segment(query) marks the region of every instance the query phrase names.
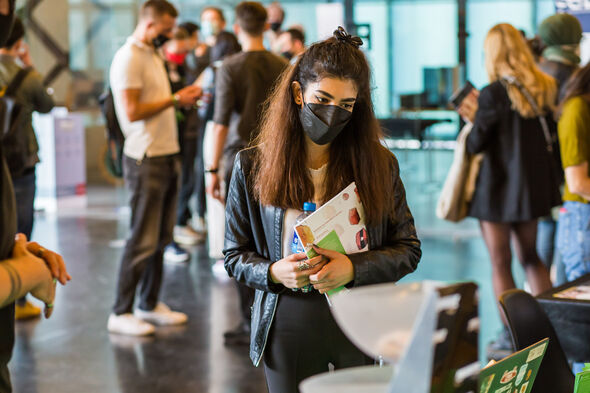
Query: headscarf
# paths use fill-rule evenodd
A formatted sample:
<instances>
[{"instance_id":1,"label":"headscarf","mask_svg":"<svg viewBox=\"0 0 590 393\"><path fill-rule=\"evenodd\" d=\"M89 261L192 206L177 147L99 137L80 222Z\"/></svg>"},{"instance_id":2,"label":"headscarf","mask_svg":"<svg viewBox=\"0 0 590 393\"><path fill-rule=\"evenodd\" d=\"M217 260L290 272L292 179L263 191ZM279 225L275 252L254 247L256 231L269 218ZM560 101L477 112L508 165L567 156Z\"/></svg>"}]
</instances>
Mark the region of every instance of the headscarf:
<instances>
[{"instance_id":1,"label":"headscarf","mask_svg":"<svg viewBox=\"0 0 590 393\"><path fill-rule=\"evenodd\" d=\"M572 65L576 65L580 63L579 50L579 46L582 36L582 28L578 19L574 16L569 14L562 13L553 15L545 19L539 26L538 33L540 37L546 46L542 54L543 57L548 60Z\"/></svg>"}]
</instances>

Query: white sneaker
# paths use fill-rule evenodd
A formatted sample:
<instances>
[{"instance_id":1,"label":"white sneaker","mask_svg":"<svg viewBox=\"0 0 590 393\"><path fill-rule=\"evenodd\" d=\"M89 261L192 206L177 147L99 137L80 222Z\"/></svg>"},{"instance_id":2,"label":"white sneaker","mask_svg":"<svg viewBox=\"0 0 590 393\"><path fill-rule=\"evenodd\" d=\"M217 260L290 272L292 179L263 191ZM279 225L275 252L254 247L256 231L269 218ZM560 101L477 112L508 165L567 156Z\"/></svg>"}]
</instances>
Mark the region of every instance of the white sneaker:
<instances>
[{"instance_id":1,"label":"white sneaker","mask_svg":"<svg viewBox=\"0 0 590 393\"><path fill-rule=\"evenodd\" d=\"M187 322L188 318L186 314L179 312L172 311L168 306L161 302L160 301L153 311L145 311L140 309L136 309L134 313L136 317L148 322L161 326L168 326L185 324Z\"/></svg>"},{"instance_id":2,"label":"white sneaker","mask_svg":"<svg viewBox=\"0 0 590 393\"><path fill-rule=\"evenodd\" d=\"M199 217L197 216L193 218L192 223L193 223L192 227L198 232L205 234L207 233L207 223L204 217Z\"/></svg>"},{"instance_id":3,"label":"white sneaker","mask_svg":"<svg viewBox=\"0 0 590 393\"><path fill-rule=\"evenodd\" d=\"M188 261L190 258L190 254L176 243L171 243L173 244L166 246L163 256L165 262L176 264L182 263Z\"/></svg>"},{"instance_id":4,"label":"white sneaker","mask_svg":"<svg viewBox=\"0 0 590 393\"><path fill-rule=\"evenodd\" d=\"M205 242L206 238L205 234L197 231L189 225L184 226L174 226L174 241L181 244L188 245L193 245L200 244Z\"/></svg>"},{"instance_id":5,"label":"white sneaker","mask_svg":"<svg viewBox=\"0 0 590 393\"><path fill-rule=\"evenodd\" d=\"M142 321L144 320L139 319L129 312L121 315L110 314L108 321L107 328L110 333L129 335L134 336L144 336L153 334L155 331L155 327L149 323Z\"/></svg>"}]
</instances>

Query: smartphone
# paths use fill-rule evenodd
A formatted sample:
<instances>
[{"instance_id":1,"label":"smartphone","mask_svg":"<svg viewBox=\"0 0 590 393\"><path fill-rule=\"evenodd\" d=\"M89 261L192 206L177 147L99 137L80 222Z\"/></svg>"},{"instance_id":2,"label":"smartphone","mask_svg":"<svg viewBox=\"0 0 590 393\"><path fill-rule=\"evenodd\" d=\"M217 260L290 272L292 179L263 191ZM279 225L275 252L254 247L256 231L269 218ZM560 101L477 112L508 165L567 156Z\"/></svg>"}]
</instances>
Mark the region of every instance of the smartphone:
<instances>
[{"instance_id":1,"label":"smartphone","mask_svg":"<svg viewBox=\"0 0 590 393\"><path fill-rule=\"evenodd\" d=\"M449 101L450 105L451 105L456 109L460 106L463 101L475 88L468 80L465 85L460 89L455 92L450 98Z\"/></svg>"}]
</instances>

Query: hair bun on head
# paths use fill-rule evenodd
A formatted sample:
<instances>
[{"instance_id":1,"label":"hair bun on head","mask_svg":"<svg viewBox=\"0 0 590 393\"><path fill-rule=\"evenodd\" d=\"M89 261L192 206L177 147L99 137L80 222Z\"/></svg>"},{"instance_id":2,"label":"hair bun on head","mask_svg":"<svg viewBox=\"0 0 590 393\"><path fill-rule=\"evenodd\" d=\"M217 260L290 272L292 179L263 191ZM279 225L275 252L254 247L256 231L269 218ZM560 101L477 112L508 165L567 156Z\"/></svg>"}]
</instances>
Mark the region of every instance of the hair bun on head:
<instances>
[{"instance_id":1,"label":"hair bun on head","mask_svg":"<svg viewBox=\"0 0 590 393\"><path fill-rule=\"evenodd\" d=\"M343 27L339 26L337 30L334 31L333 36L341 42L343 42L351 45L358 49L359 47L363 45L363 42L361 38L357 36L351 36Z\"/></svg>"}]
</instances>

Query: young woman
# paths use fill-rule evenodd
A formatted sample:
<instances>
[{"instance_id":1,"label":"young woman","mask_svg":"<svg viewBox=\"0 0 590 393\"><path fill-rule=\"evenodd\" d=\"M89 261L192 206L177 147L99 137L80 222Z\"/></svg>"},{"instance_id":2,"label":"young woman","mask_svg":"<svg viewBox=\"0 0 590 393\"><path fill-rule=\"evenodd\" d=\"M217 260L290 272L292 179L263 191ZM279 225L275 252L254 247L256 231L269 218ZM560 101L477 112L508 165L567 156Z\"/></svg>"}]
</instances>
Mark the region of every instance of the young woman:
<instances>
[{"instance_id":1,"label":"young woman","mask_svg":"<svg viewBox=\"0 0 590 393\"><path fill-rule=\"evenodd\" d=\"M588 166L590 161L590 64L575 72L565 87L565 94L561 109L558 127L562 161L566 182L563 196L564 204L560 212L557 234L557 247L563 261L568 281L572 281L590 272L590 229L588 225L590 221L590 179ZM582 370L584 363L573 363L574 374Z\"/></svg>"},{"instance_id":2,"label":"young woman","mask_svg":"<svg viewBox=\"0 0 590 393\"><path fill-rule=\"evenodd\" d=\"M327 371L329 362L338 368L362 365L372 361L351 344L332 318L324 293L343 285L350 287L396 281L416 269L421 253L412 215L407 205L397 160L381 143L381 131L372 108L369 64L359 48L363 41L339 28L330 39L314 44L282 76L269 100L255 146L240 153L236 159L227 201L225 256L225 266L230 275L256 290L252 314L252 335L250 356L256 366L263 360L270 393L297 392L299 382L312 375ZM359 254L345 255L316 248L320 256L308 261L304 254L289 255L294 223L304 202L311 201L321 206L352 182L356 182L365 211L370 251ZM310 284L315 288L312 292L292 291Z\"/></svg>"},{"instance_id":3,"label":"young woman","mask_svg":"<svg viewBox=\"0 0 590 393\"><path fill-rule=\"evenodd\" d=\"M566 86L565 95L561 110L559 122L559 138L561 150L562 162L565 172L566 184L563 199L565 204L561 210L558 226L558 247L566 267L566 274L569 281L574 280L585 274L590 273L590 246L590 231L588 227L590 220L590 181L588 167L590 160L590 66L587 65L575 73Z\"/></svg>"},{"instance_id":4,"label":"young woman","mask_svg":"<svg viewBox=\"0 0 590 393\"><path fill-rule=\"evenodd\" d=\"M483 237L491 257L493 286L496 297L515 286L511 268L512 253L510 243L512 237L518 258L524 269L534 295L551 288L548 272L538 257L536 250L537 218L548 215L552 207L560 204L559 182L554 175L553 158L547 150L547 143L541 123L534 110L521 89L528 91L546 118L552 138L555 133L555 123L550 117L556 94L556 82L538 69L531 53L520 33L509 24L498 24L489 31L484 44L485 62L490 84L482 89L478 101L478 110L475 116L473 129L467 140L467 149L470 154L485 153L468 215L479 219ZM510 347L510 340L504 335L503 345L499 347Z\"/></svg>"}]
</instances>

